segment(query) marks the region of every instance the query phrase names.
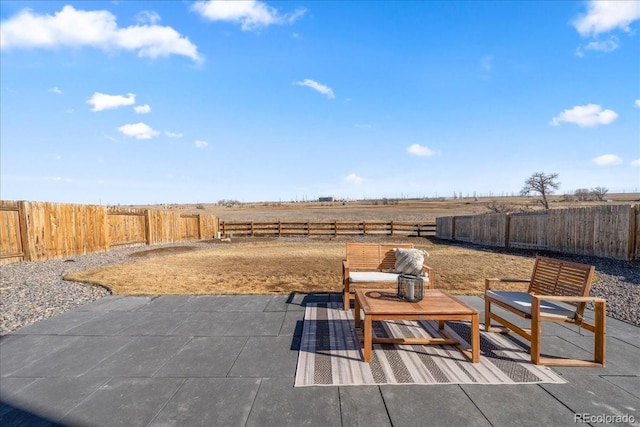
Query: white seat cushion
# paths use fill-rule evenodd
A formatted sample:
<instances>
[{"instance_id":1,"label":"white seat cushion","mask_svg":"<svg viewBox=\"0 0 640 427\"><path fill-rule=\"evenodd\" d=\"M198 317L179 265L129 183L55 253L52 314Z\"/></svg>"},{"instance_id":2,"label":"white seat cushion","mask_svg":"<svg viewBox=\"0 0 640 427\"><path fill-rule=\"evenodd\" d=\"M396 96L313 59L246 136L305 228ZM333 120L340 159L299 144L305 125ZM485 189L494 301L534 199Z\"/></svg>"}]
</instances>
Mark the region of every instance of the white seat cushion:
<instances>
[{"instance_id":1,"label":"white seat cushion","mask_svg":"<svg viewBox=\"0 0 640 427\"><path fill-rule=\"evenodd\" d=\"M530 294L526 292L504 291L499 291L487 290L485 295L495 300L505 304L529 315L531 315L531 302L532 298ZM561 318L573 318L575 314L575 307L569 304L553 303L546 301L541 301L540 310L545 316Z\"/></svg>"},{"instance_id":2,"label":"white seat cushion","mask_svg":"<svg viewBox=\"0 0 640 427\"><path fill-rule=\"evenodd\" d=\"M397 283L397 279L400 274L395 273L372 271L368 271L364 272L349 272L349 283ZM429 282L428 281L428 275L424 275L426 276L422 276L425 283Z\"/></svg>"}]
</instances>

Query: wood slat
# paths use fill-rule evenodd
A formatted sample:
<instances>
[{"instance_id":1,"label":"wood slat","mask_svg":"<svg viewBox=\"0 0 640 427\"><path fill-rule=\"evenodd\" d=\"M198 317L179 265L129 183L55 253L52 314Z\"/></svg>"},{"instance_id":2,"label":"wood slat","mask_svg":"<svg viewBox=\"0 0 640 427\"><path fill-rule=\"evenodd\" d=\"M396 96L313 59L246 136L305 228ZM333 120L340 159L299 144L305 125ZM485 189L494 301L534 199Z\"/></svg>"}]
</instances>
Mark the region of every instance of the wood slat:
<instances>
[{"instance_id":1,"label":"wood slat","mask_svg":"<svg viewBox=\"0 0 640 427\"><path fill-rule=\"evenodd\" d=\"M571 254L594 256L626 260L640 259L640 207L634 203L629 205L605 205L589 207L547 210L542 212L524 212L501 214L494 213L448 217L436 218L436 237L492 246L531 249L538 249Z\"/></svg>"},{"instance_id":2,"label":"wood slat","mask_svg":"<svg viewBox=\"0 0 640 427\"><path fill-rule=\"evenodd\" d=\"M350 221L313 222L307 221L301 222L297 221L277 222L234 222L222 221L219 226L222 234L247 235L251 236L296 235L308 236L315 235L385 235L390 236L399 235L412 237L417 236L434 236L436 232L436 222L422 223L412 223L389 221L362 221L358 222Z\"/></svg>"},{"instance_id":3,"label":"wood slat","mask_svg":"<svg viewBox=\"0 0 640 427\"><path fill-rule=\"evenodd\" d=\"M346 257L351 271L356 271L360 270L369 271L382 271L394 268L396 257L393 248L406 248L411 249L415 246L411 243L385 243L381 244L377 243L346 242Z\"/></svg>"},{"instance_id":4,"label":"wood slat","mask_svg":"<svg viewBox=\"0 0 640 427\"><path fill-rule=\"evenodd\" d=\"M219 223L217 217L208 215L181 215L177 213L146 209L124 208L110 208L94 205L83 205L42 202L26 202L0 201L0 248L2 252L1 263L66 257L104 251L116 246L134 246L144 244L168 243L183 240L195 240L206 236L210 238L216 235Z\"/></svg>"}]
</instances>

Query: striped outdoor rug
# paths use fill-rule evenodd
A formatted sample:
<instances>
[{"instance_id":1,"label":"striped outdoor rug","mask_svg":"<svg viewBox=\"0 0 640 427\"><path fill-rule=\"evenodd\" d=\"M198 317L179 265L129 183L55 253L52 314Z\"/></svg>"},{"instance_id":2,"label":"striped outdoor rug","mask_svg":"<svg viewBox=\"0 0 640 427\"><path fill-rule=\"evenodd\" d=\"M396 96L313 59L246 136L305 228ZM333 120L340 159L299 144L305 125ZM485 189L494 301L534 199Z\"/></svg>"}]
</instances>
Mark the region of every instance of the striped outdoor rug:
<instances>
[{"instance_id":1,"label":"striped outdoor rug","mask_svg":"<svg viewBox=\"0 0 640 427\"><path fill-rule=\"evenodd\" d=\"M510 384L535 383L565 383L566 381L549 368L532 364L528 352L502 334L484 332L481 325L481 362L476 364L469 362L456 347L440 345L406 345L374 344L371 363L364 363L354 328L352 311L343 311L341 303L307 304L295 380L295 387L310 386L368 385L393 384ZM374 333L379 337L424 337L437 336L437 322L386 321L374 323ZM470 342L470 328L467 322L447 322L446 327L452 335L466 345Z\"/></svg>"}]
</instances>

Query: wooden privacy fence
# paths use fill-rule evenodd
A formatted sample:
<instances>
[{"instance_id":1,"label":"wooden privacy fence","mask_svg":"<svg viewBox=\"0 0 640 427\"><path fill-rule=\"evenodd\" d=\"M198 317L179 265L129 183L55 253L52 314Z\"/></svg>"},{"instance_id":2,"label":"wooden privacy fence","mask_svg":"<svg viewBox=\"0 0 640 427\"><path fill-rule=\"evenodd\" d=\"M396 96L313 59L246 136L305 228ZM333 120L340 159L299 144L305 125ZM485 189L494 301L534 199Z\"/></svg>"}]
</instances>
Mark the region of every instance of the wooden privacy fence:
<instances>
[{"instance_id":1,"label":"wooden privacy fence","mask_svg":"<svg viewBox=\"0 0 640 427\"><path fill-rule=\"evenodd\" d=\"M58 258L104 251L116 247L170 243L181 241L196 240L215 237L218 230L218 217L211 215L190 215L150 209L118 208L108 208L102 206L19 201L0 201L0 263Z\"/></svg>"},{"instance_id":2,"label":"wooden privacy fence","mask_svg":"<svg viewBox=\"0 0 640 427\"><path fill-rule=\"evenodd\" d=\"M436 236L443 239L462 241L490 246L545 250L564 253L594 256L627 260L640 259L640 208L636 205L605 205L601 206L503 214L499 213L445 217L436 218L437 231Z\"/></svg>"},{"instance_id":3,"label":"wooden privacy fence","mask_svg":"<svg viewBox=\"0 0 640 427\"><path fill-rule=\"evenodd\" d=\"M434 236L436 232L436 222L424 223L416 223L389 221L385 222L347 222L343 221L315 222L304 221L300 222L232 222L220 221L220 232L222 236L232 235L253 236L316 236L361 235L386 235L390 236L399 235L413 237Z\"/></svg>"}]
</instances>

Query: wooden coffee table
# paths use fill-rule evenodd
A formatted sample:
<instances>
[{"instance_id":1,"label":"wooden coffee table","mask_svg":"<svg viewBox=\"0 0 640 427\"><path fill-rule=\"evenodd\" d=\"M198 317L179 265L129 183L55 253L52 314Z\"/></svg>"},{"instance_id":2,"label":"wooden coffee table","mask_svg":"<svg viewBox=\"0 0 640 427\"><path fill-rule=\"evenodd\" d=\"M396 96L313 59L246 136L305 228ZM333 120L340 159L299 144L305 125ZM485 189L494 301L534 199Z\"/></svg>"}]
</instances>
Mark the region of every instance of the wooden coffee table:
<instances>
[{"instance_id":1,"label":"wooden coffee table","mask_svg":"<svg viewBox=\"0 0 640 427\"><path fill-rule=\"evenodd\" d=\"M414 303L401 300L397 297L395 292L377 289L355 289L355 326L357 330L361 328L361 308L364 313L364 324L363 355L365 363L371 360L373 343L412 344L448 344L455 345L472 363L479 363L480 356L479 312L473 308L443 291L434 289L424 289L424 299ZM384 338L372 337L372 321L385 321L386 320L437 320L441 337L437 338ZM444 329L444 321L456 321L458 320L467 320L471 322L471 349L465 348Z\"/></svg>"}]
</instances>

